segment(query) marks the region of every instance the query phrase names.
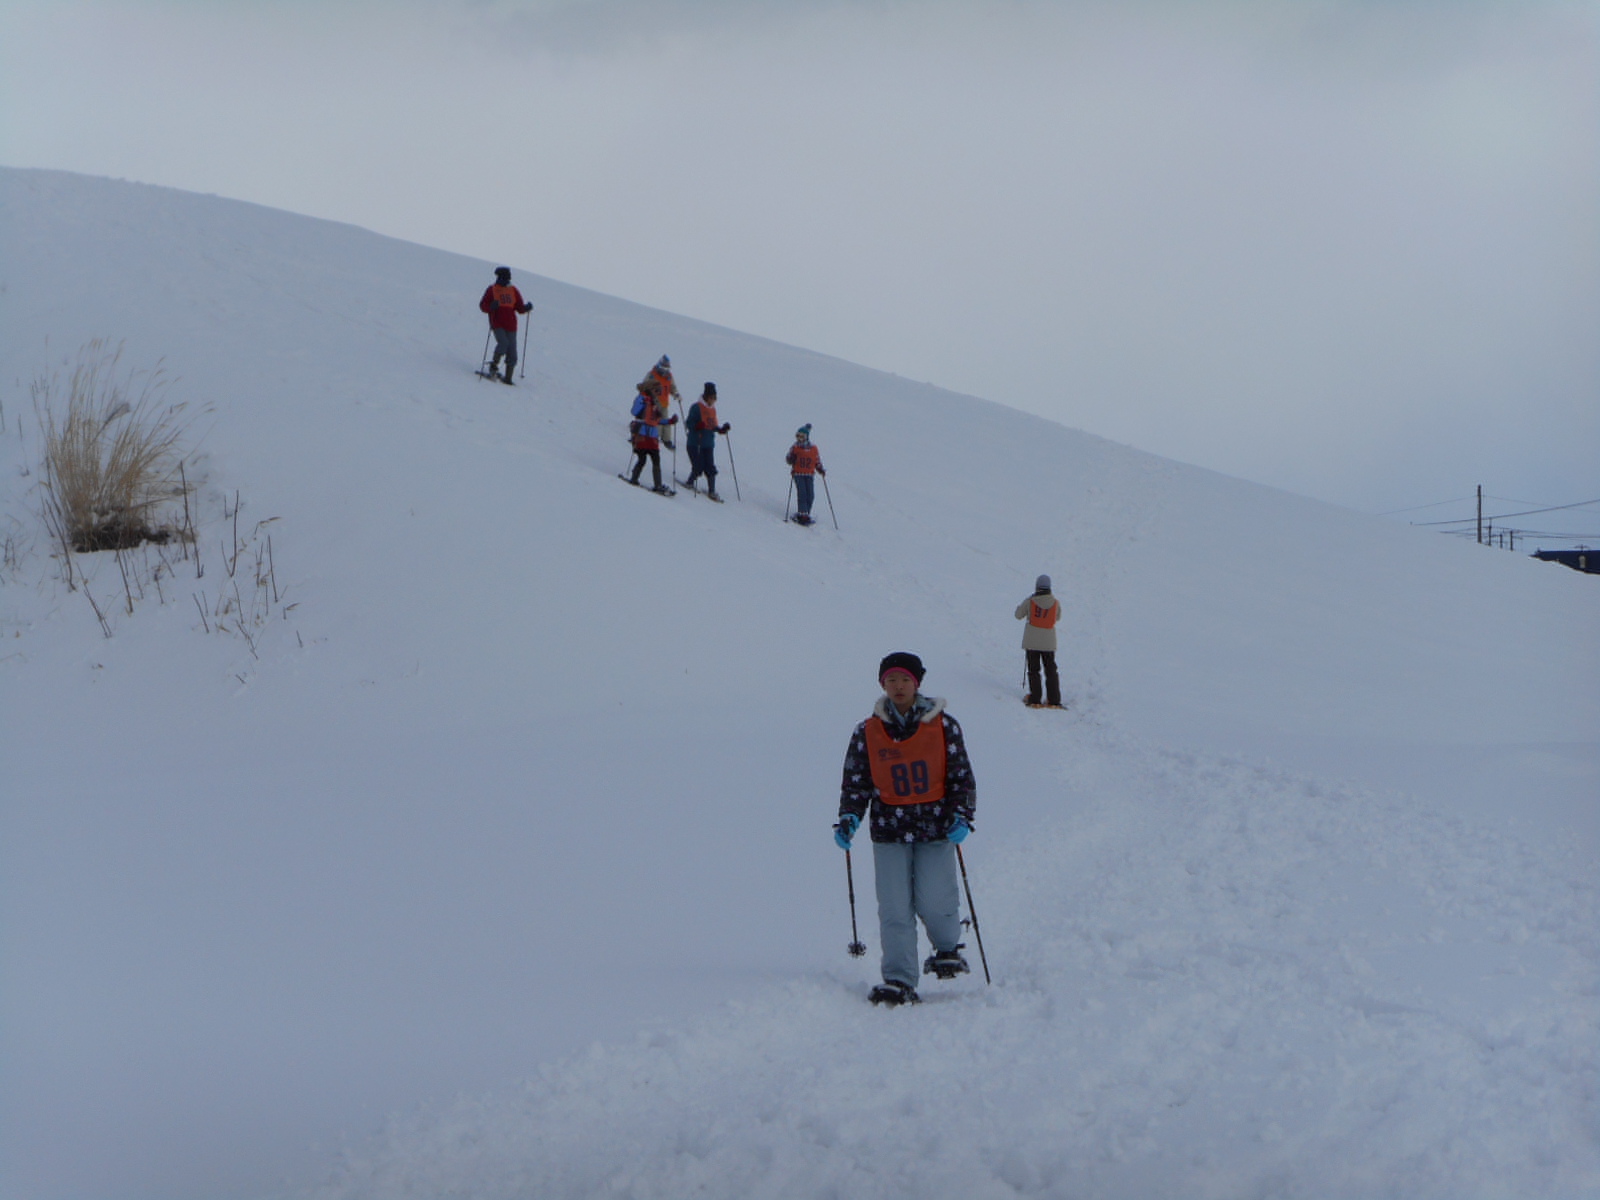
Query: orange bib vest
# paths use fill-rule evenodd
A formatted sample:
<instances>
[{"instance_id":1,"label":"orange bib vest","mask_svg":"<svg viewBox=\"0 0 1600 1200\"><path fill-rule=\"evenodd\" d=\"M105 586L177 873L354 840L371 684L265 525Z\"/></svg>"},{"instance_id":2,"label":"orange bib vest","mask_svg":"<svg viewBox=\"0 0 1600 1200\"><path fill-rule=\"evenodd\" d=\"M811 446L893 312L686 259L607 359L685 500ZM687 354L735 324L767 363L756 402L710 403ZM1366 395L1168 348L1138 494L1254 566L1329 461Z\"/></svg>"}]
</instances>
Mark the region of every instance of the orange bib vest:
<instances>
[{"instance_id":1,"label":"orange bib vest","mask_svg":"<svg viewBox=\"0 0 1600 1200\"><path fill-rule=\"evenodd\" d=\"M820 452L815 446L809 445L796 445L793 449L792 475L810 475L814 474L820 462Z\"/></svg>"},{"instance_id":2,"label":"orange bib vest","mask_svg":"<svg viewBox=\"0 0 1600 1200\"><path fill-rule=\"evenodd\" d=\"M704 400L700 402L700 430L705 431L710 431L718 428L716 409L714 405L708 406Z\"/></svg>"},{"instance_id":3,"label":"orange bib vest","mask_svg":"<svg viewBox=\"0 0 1600 1200\"><path fill-rule=\"evenodd\" d=\"M943 720L921 723L917 732L907 739L897 742L891 738L883 721L875 715L866 721L865 734L872 779L881 801L890 805L907 805L938 802L944 798L946 755Z\"/></svg>"},{"instance_id":4,"label":"orange bib vest","mask_svg":"<svg viewBox=\"0 0 1600 1200\"><path fill-rule=\"evenodd\" d=\"M1030 600L1028 623L1033 626L1046 629L1051 629L1056 625L1061 609L1059 600L1047 609L1043 608L1036 600Z\"/></svg>"},{"instance_id":5,"label":"orange bib vest","mask_svg":"<svg viewBox=\"0 0 1600 1200\"><path fill-rule=\"evenodd\" d=\"M517 301L517 292L514 287L497 285L491 285L491 294L494 305L501 308L515 308Z\"/></svg>"}]
</instances>

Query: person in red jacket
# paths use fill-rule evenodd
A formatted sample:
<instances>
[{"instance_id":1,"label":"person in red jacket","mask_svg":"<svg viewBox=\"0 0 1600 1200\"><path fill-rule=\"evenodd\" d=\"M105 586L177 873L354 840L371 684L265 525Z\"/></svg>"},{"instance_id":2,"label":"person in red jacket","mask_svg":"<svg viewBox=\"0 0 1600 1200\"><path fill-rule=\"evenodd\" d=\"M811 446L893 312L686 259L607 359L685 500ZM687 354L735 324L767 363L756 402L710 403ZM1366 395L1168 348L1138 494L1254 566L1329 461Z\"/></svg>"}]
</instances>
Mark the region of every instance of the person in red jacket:
<instances>
[{"instance_id":1,"label":"person in red jacket","mask_svg":"<svg viewBox=\"0 0 1600 1200\"><path fill-rule=\"evenodd\" d=\"M495 351L487 375L508 384L513 384L513 369L518 359L517 349L518 315L532 311L532 305L526 302L517 288L511 284L511 270L502 266L495 270L496 282L487 288L480 301L480 310L488 315L490 328L495 341ZM503 377L498 372L502 357L506 363Z\"/></svg>"}]
</instances>

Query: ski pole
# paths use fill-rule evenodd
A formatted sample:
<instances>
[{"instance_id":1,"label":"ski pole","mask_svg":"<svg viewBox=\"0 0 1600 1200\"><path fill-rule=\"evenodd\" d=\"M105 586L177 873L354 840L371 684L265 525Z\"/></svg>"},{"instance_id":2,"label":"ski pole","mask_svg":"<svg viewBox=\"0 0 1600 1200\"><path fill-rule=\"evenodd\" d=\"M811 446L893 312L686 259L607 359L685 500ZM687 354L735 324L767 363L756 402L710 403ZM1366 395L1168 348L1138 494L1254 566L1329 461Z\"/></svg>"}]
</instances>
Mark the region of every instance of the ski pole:
<instances>
[{"instance_id":1,"label":"ski pole","mask_svg":"<svg viewBox=\"0 0 1600 1200\"><path fill-rule=\"evenodd\" d=\"M531 328L531 319L532 307L530 306L529 311L526 315L528 319L524 327L524 342L520 374L520 378L525 379L526 375L526 366L528 339Z\"/></svg>"},{"instance_id":2,"label":"ski pole","mask_svg":"<svg viewBox=\"0 0 1600 1200\"><path fill-rule=\"evenodd\" d=\"M624 469L625 474L631 470L638 452L635 446L634 429L634 424L630 421L627 440L629 446L627 464ZM644 464L640 461L639 465L641 472Z\"/></svg>"},{"instance_id":3,"label":"ski pole","mask_svg":"<svg viewBox=\"0 0 1600 1200\"><path fill-rule=\"evenodd\" d=\"M825 473L822 477L822 479L830 510L830 515L837 531L839 527L832 503L831 498L831 492L828 487Z\"/></svg>"},{"instance_id":4,"label":"ski pole","mask_svg":"<svg viewBox=\"0 0 1600 1200\"><path fill-rule=\"evenodd\" d=\"M983 946L977 915L973 903L962 850L959 844L955 846L973 930L978 947L987 985L992 983Z\"/></svg>"},{"instance_id":5,"label":"ski pole","mask_svg":"<svg viewBox=\"0 0 1600 1200\"><path fill-rule=\"evenodd\" d=\"M852 940L848 947L849 954L853 957L863 957L866 953L866 947L859 939L857 930L855 901L853 885L853 875L850 850L846 849L845 854L847 870L847 884L849 896L852 928Z\"/></svg>"},{"instance_id":6,"label":"ski pole","mask_svg":"<svg viewBox=\"0 0 1600 1200\"><path fill-rule=\"evenodd\" d=\"M742 501L742 495L740 494L737 476L736 465L731 447L730 435L724 432L724 442L727 447L730 467L735 484L736 492L736 499Z\"/></svg>"},{"instance_id":7,"label":"ski pole","mask_svg":"<svg viewBox=\"0 0 1600 1200\"><path fill-rule=\"evenodd\" d=\"M672 399L678 410L679 424L687 437L687 424L681 396L674 385L672 392ZM674 486L676 487L678 479L677 474L677 431L674 431L671 448L673 452L673 474ZM691 471L694 465L691 458Z\"/></svg>"},{"instance_id":8,"label":"ski pole","mask_svg":"<svg viewBox=\"0 0 1600 1200\"><path fill-rule=\"evenodd\" d=\"M791 473L788 495L786 497L785 515L784 519L787 523L789 519L790 504L792 499L794 485L794 478Z\"/></svg>"},{"instance_id":9,"label":"ski pole","mask_svg":"<svg viewBox=\"0 0 1600 1200\"><path fill-rule=\"evenodd\" d=\"M492 335L492 329L486 333L486 339L484 349L480 361L480 366L479 371L480 375L486 374L489 361L488 350L489 352L489 345Z\"/></svg>"}]
</instances>

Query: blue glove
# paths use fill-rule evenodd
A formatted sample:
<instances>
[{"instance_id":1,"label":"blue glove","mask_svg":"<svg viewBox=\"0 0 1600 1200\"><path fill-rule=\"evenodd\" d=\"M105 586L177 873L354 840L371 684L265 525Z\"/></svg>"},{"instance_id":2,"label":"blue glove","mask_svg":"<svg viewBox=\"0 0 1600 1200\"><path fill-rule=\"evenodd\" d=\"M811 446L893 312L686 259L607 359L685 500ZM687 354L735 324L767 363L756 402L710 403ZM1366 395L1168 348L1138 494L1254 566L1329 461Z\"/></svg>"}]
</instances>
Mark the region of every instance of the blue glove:
<instances>
[{"instance_id":1,"label":"blue glove","mask_svg":"<svg viewBox=\"0 0 1600 1200\"><path fill-rule=\"evenodd\" d=\"M971 828L964 818L957 817L947 835L947 839L951 844L960 845L971 832Z\"/></svg>"},{"instance_id":2,"label":"blue glove","mask_svg":"<svg viewBox=\"0 0 1600 1200\"><path fill-rule=\"evenodd\" d=\"M848 851L851 847L851 842L860 822L860 818L852 814L844 814L834 828L834 840L841 849Z\"/></svg>"}]
</instances>

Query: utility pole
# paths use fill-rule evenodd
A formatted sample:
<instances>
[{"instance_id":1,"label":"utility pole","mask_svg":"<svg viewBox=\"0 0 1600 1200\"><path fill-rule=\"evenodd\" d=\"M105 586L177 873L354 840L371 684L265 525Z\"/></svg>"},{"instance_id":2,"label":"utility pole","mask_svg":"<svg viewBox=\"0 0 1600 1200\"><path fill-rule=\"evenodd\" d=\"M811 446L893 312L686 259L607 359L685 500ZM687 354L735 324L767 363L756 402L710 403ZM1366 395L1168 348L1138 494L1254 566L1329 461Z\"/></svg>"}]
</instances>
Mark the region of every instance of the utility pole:
<instances>
[{"instance_id":1,"label":"utility pole","mask_svg":"<svg viewBox=\"0 0 1600 1200\"><path fill-rule=\"evenodd\" d=\"M1483 526L1482 503L1482 485L1477 485L1477 540L1479 545L1483 544Z\"/></svg>"}]
</instances>

